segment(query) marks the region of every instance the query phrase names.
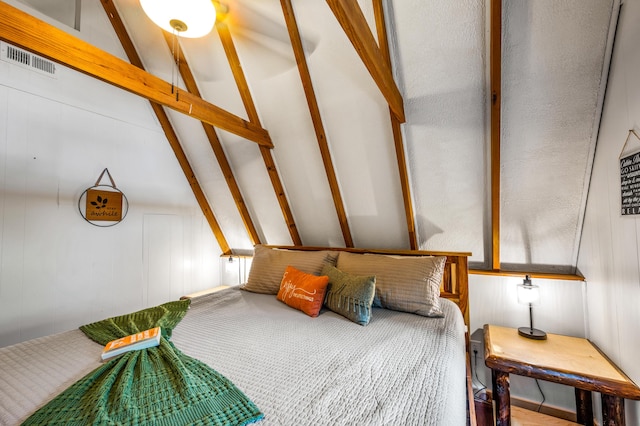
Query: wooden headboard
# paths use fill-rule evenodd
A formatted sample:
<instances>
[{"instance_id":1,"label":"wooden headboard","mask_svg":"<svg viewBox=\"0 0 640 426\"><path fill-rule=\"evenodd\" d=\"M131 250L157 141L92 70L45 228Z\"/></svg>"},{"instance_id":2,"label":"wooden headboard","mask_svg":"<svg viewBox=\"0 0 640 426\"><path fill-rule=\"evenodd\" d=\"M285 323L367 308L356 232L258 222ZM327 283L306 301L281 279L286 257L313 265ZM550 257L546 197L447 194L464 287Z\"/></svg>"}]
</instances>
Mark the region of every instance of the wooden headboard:
<instances>
[{"instance_id":1,"label":"wooden headboard","mask_svg":"<svg viewBox=\"0 0 640 426\"><path fill-rule=\"evenodd\" d=\"M299 246L280 246L270 245L266 247L283 249L315 251L321 250L342 251L364 254L367 253L389 255L416 256L445 256L447 257L443 278L440 289L441 296L450 300L457 304L461 311L468 331L470 330L469 307L468 276L468 258L472 253L454 252L443 252L408 250L396 250L374 249L323 247Z\"/></svg>"}]
</instances>

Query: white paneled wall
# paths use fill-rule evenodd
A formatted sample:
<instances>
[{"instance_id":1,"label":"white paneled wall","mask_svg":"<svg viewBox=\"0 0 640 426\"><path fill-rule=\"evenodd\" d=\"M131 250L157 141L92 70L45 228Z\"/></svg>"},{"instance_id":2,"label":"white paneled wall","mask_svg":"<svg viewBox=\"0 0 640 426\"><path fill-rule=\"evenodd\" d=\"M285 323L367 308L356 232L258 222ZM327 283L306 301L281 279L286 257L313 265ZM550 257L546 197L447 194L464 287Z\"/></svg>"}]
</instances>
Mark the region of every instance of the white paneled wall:
<instances>
[{"instance_id":1,"label":"white paneled wall","mask_svg":"<svg viewBox=\"0 0 640 426\"><path fill-rule=\"evenodd\" d=\"M218 285L220 250L168 143L146 101L60 66L56 78L48 77L0 60L0 346L74 328L83 324L175 299L184 294ZM109 167L117 185L129 199L129 213L122 222L113 227L99 228L84 221L78 210L78 199L84 190L93 185L104 167ZM105 17L90 28L93 38L117 51L121 50L116 39L109 38L110 25Z\"/></svg>"},{"instance_id":2,"label":"white paneled wall","mask_svg":"<svg viewBox=\"0 0 640 426\"><path fill-rule=\"evenodd\" d=\"M1 224L0 229L0 346L75 327L85 322L163 302L217 284L219 249L207 224L194 202L189 199L189 187L160 132L152 129L140 129L100 115L90 113L10 89L2 88L0 117L6 125L0 140L2 181L0 199ZM95 227L84 221L78 212L77 199L85 188L93 185L101 169L107 166L130 201L130 211L122 223L108 228ZM92 145L106 134L114 138L96 147ZM152 164L144 165L146 155L152 155L161 167ZM137 137L118 144L118 138L131 138L131 134ZM149 138L157 140L147 144Z\"/></svg>"},{"instance_id":3,"label":"white paneled wall","mask_svg":"<svg viewBox=\"0 0 640 426\"><path fill-rule=\"evenodd\" d=\"M210 257L210 253L214 253L216 244L205 220L183 215L157 214L145 214L143 218L143 278L142 299L144 305L151 306L177 299L183 295L188 294L218 285L218 266L217 257Z\"/></svg>"},{"instance_id":4,"label":"white paneled wall","mask_svg":"<svg viewBox=\"0 0 640 426\"><path fill-rule=\"evenodd\" d=\"M0 171L2 178L0 197L0 346L76 327L81 324L178 298L181 295L217 285L219 249L162 134L155 129L144 129L109 117L4 87L0 91L0 118L4 130L0 136ZM109 167L119 188L128 196L130 207L127 217L118 225L107 228L96 227L84 221L78 212L77 201L83 190L92 185L103 167ZM146 162L147 155L154 158L154 162Z\"/></svg>"},{"instance_id":5,"label":"white paneled wall","mask_svg":"<svg viewBox=\"0 0 640 426\"><path fill-rule=\"evenodd\" d=\"M640 19L640 3L636 1L625 1L622 7L600 133L598 141L581 245L578 266L588 280L587 301L588 305L589 337L638 384L640 380L640 367L639 360L640 346L640 239L638 216L621 216L621 204L619 158L630 128L640 132L640 50L638 44L640 29L637 24ZM626 420L629 425L640 425L640 403L626 400ZM640 143L636 142L636 148L640 150Z\"/></svg>"}]
</instances>

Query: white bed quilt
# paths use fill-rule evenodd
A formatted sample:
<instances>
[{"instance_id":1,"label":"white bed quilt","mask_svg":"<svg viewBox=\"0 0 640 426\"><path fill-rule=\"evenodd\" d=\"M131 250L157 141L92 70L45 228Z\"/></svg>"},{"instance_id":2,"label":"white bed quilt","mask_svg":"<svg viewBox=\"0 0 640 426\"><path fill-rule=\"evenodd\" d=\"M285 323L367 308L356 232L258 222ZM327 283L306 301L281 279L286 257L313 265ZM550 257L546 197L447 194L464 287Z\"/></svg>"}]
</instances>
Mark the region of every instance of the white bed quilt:
<instances>
[{"instance_id":1,"label":"white bed quilt","mask_svg":"<svg viewBox=\"0 0 640 426\"><path fill-rule=\"evenodd\" d=\"M185 353L204 362L227 377L257 405L266 417L256 425L414 425L453 426L466 424L464 325L459 309L450 301L441 298L445 318L430 318L383 309L374 309L370 323L363 327L325 309L316 319L282 304L275 296L251 293L232 288L195 299L188 313L174 331L172 341ZM101 346L91 341L78 329L0 349L0 425L17 425L40 407L100 364Z\"/></svg>"}]
</instances>

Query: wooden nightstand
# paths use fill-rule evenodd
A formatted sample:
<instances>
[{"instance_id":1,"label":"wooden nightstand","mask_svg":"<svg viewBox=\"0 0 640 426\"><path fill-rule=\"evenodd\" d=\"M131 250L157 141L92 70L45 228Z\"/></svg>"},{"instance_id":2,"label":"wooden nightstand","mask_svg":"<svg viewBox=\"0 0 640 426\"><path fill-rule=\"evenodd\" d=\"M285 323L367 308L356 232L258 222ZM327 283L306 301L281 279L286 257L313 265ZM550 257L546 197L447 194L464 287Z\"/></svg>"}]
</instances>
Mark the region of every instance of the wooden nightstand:
<instances>
[{"instance_id":1,"label":"wooden nightstand","mask_svg":"<svg viewBox=\"0 0 640 426\"><path fill-rule=\"evenodd\" d=\"M578 424L594 425L592 407L591 390L602 393L603 420L605 425L624 425L624 398L640 400L640 389L612 362L594 345L586 339L559 335L549 334L547 340L534 340L519 336L516 329L484 325L485 351L485 363L492 371L493 397L496 409L496 426L507 426L511 424L510 412L509 373L567 385L575 388L577 414Z\"/></svg>"}]
</instances>

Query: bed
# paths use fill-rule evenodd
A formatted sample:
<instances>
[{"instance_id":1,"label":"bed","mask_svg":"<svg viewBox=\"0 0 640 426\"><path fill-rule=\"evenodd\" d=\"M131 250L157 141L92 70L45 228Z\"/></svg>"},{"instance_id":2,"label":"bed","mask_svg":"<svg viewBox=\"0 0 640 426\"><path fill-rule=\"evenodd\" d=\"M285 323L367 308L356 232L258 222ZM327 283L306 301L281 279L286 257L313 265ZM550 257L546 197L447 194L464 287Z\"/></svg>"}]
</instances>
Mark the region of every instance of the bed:
<instances>
[{"instance_id":1,"label":"bed","mask_svg":"<svg viewBox=\"0 0 640 426\"><path fill-rule=\"evenodd\" d=\"M466 357L466 331L469 319L467 289L467 253L446 253L264 246L262 250L271 254L310 253L316 257L318 252L367 256L389 256L400 261L427 256L444 256L438 303L442 315L426 316L380 307L371 307L369 322L364 326L323 305L318 315L313 317L284 303L272 294L233 287L191 299L189 310L173 331L171 342L187 355L203 362L230 380L260 409L264 416L257 425L463 425L468 423ZM79 329L0 348L0 425L19 424L58 394L88 373L100 366L101 345L89 339ZM257 274L268 275L269 271L260 271L255 257L249 279ZM276 262L262 262L263 268Z\"/></svg>"}]
</instances>

